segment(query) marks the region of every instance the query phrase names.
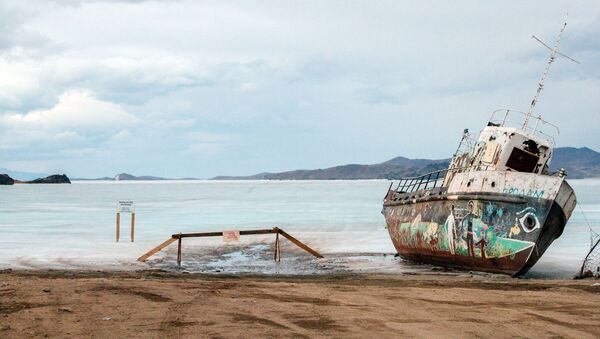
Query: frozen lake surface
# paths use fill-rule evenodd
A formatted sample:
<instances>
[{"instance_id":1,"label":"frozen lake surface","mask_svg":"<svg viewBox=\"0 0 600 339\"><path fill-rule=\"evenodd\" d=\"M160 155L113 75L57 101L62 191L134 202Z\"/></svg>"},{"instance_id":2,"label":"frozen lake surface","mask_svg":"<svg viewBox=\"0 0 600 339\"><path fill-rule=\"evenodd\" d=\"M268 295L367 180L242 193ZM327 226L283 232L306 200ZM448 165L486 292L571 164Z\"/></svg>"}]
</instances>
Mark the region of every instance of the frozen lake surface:
<instances>
[{"instance_id":1,"label":"frozen lake surface","mask_svg":"<svg viewBox=\"0 0 600 339\"><path fill-rule=\"evenodd\" d=\"M326 255L325 260L316 260L282 239L282 260L279 264L272 261L274 236L243 236L239 243L223 243L220 238L185 239L182 270L193 272L221 273L318 274L336 272L369 272L390 273L431 271L433 267L408 263L392 256L395 252L387 233L381 210L382 199L389 185L385 180L362 181L169 181L135 182L75 182L71 185L26 185L0 186L0 268L48 269L153 269L178 270L175 261L176 244L144 263L137 263L136 258L175 233L266 228L278 226ZM589 231L580 209L593 225L600 225L600 179L569 180L576 192L579 203L561 238L556 241L530 273L529 277L568 277L576 272L589 247ZM121 242L115 243L115 215L117 200L134 200L136 205L136 242L129 242L129 215L121 216Z\"/></svg>"}]
</instances>

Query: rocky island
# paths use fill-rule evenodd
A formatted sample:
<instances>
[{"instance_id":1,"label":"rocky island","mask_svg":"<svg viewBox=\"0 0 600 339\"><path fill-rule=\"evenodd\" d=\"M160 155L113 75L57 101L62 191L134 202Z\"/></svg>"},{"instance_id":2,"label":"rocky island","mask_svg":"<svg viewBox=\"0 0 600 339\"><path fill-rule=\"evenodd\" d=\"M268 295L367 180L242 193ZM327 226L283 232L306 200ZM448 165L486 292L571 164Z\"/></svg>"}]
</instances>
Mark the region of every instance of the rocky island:
<instances>
[{"instance_id":1,"label":"rocky island","mask_svg":"<svg viewBox=\"0 0 600 339\"><path fill-rule=\"evenodd\" d=\"M15 180L6 174L0 174L0 185L26 184L71 184L70 180L65 174L59 175L58 174L49 176L44 178L39 178L34 180L28 181L23 181Z\"/></svg>"},{"instance_id":2,"label":"rocky island","mask_svg":"<svg viewBox=\"0 0 600 339\"><path fill-rule=\"evenodd\" d=\"M5 174L0 174L0 185L13 185L14 183L14 179L12 179L9 175Z\"/></svg>"},{"instance_id":3,"label":"rocky island","mask_svg":"<svg viewBox=\"0 0 600 339\"><path fill-rule=\"evenodd\" d=\"M64 174L60 175L56 174L57 175L51 175L47 177L43 178L39 178L34 180L22 182L22 183L35 184L70 184L71 182L69 178Z\"/></svg>"}]
</instances>

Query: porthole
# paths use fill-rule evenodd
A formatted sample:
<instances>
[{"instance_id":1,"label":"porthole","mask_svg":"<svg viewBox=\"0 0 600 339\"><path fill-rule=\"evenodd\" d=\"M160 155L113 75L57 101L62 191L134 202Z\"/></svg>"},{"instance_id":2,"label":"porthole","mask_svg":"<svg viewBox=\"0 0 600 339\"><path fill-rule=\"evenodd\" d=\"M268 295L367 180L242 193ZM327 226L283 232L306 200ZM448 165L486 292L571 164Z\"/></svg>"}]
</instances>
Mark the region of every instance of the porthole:
<instances>
[{"instance_id":1,"label":"porthole","mask_svg":"<svg viewBox=\"0 0 600 339\"><path fill-rule=\"evenodd\" d=\"M535 222L533 217L531 215L527 215L524 219L524 226L528 229L533 229L534 225L535 227Z\"/></svg>"},{"instance_id":2,"label":"porthole","mask_svg":"<svg viewBox=\"0 0 600 339\"><path fill-rule=\"evenodd\" d=\"M535 214L534 213L535 210L532 208L528 208L523 211L522 211L516 214L519 215L523 215L522 217L518 219L519 222L526 233L532 232L532 231L541 227L539 220Z\"/></svg>"}]
</instances>

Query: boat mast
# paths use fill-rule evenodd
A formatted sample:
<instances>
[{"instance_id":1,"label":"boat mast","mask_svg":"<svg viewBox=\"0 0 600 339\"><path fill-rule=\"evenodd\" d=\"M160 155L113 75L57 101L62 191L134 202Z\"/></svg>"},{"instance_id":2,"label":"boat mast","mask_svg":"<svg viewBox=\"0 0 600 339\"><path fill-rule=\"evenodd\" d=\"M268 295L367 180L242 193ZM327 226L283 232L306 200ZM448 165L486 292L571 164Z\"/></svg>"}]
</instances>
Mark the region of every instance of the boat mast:
<instances>
[{"instance_id":1,"label":"boat mast","mask_svg":"<svg viewBox=\"0 0 600 339\"><path fill-rule=\"evenodd\" d=\"M529 121L532 115L539 96L542 90L551 65L554 61L557 54L567 58L579 64L579 62L557 51L560 43L561 37L567 25L566 21L562 27L557 37L555 44L553 48L550 47L537 37L533 35L531 36L540 43L551 51L550 56L543 73L538 85L537 91L533 98L528 112L522 127L523 130L526 131ZM542 115L538 115L536 124L534 129L534 133L537 129L538 125Z\"/></svg>"}]
</instances>

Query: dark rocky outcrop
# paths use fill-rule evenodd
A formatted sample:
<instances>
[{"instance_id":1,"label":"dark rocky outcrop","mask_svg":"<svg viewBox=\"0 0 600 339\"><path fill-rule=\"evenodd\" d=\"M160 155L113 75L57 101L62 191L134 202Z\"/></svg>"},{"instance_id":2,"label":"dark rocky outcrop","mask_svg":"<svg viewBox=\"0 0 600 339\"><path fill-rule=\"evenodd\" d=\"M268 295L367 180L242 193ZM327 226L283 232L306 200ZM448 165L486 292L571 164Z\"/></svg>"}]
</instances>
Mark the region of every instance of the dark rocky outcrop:
<instances>
[{"instance_id":1,"label":"dark rocky outcrop","mask_svg":"<svg viewBox=\"0 0 600 339\"><path fill-rule=\"evenodd\" d=\"M60 175L56 174L58 175L51 175L45 178L40 178L30 181L23 182L23 183L36 184L70 184L71 182L68 177L64 174Z\"/></svg>"},{"instance_id":2,"label":"dark rocky outcrop","mask_svg":"<svg viewBox=\"0 0 600 339\"><path fill-rule=\"evenodd\" d=\"M12 179L9 175L5 174L0 174L0 185L12 185L15 183L14 179Z\"/></svg>"},{"instance_id":3,"label":"dark rocky outcrop","mask_svg":"<svg viewBox=\"0 0 600 339\"><path fill-rule=\"evenodd\" d=\"M69 179L66 175L53 175L43 178L39 178L34 180L28 181L23 181L15 180L6 174L0 174L0 185L12 185L16 183L19 184L69 184L71 183Z\"/></svg>"}]
</instances>

